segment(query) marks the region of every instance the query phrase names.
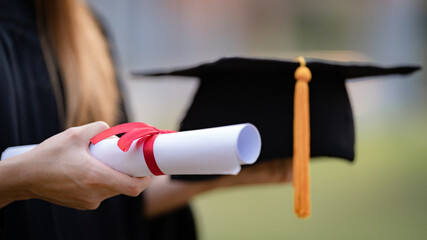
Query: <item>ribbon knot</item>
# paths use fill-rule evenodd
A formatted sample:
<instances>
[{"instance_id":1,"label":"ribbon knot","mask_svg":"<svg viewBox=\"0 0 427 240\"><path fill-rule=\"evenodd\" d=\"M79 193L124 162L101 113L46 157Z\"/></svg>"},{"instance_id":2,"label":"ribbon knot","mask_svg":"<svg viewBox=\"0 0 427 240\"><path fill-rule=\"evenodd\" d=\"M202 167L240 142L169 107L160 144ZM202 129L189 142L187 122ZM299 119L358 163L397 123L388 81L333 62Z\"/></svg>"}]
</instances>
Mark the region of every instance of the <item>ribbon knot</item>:
<instances>
[{"instance_id":1,"label":"ribbon knot","mask_svg":"<svg viewBox=\"0 0 427 240\"><path fill-rule=\"evenodd\" d=\"M115 135L125 133L119 140L117 144L122 151L127 152L135 140L138 140L137 146L141 146L143 143L143 150L144 158L150 171L151 171L153 175L164 175L156 163L153 150L154 142L158 135L163 134L173 133L177 131L158 129L145 123L137 122L132 122L115 126L103 131L95 136L90 140L93 145L107 138Z\"/></svg>"}]
</instances>

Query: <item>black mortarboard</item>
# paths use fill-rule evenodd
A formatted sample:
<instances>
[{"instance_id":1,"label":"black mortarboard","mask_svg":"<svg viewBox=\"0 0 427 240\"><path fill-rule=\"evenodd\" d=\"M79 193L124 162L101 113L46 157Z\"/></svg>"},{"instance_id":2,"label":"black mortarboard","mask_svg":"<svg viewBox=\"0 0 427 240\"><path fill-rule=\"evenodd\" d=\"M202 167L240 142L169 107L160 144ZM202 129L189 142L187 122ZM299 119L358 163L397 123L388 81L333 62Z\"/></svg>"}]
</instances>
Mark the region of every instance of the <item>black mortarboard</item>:
<instances>
[{"instance_id":1,"label":"black mortarboard","mask_svg":"<svg viewBox=\"0 0 427 240\"><path fill-rule=\"evenodd\" d=\"M354 157L354 146L355 138L353 116L345 84L346 79L393 74L409 74L421 68L417 66L382 67L357 63L346 63L316 60L307 62L302 58L297 61L290 61L243 58L224 58L217 61L190 68L166 72L148 73L135 73L135 75L156 76L164 76L171 75L178 76L197 77L201 80L199 88L187 113L182 121L180 131L198 129L248 122L254 124L260 131L262 142L262 148L260 157L258 161L294 156L294 185L297 189L295 180L299 173L295 173L295 167L303 169L308 175L308 166L295 163L294 152L310 157L323 156L343 158L352 161ZM305 217L309 215L309 210L296 210L298 216ZM196 176L173 176L182 179L201 179ZM295 140L302 143L293 144ZM302 72L296 73L297 68ZM297 82L294 77L300 78Z\"/></svg>"}]
</instances>

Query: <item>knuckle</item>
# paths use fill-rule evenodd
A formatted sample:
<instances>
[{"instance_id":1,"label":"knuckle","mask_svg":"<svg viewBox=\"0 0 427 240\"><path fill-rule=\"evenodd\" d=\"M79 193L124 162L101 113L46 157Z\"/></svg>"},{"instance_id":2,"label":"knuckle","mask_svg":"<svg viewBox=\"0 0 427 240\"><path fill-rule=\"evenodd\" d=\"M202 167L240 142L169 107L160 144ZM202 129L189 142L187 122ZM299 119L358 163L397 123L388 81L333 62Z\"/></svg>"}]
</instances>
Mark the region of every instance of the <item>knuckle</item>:
<instances>
[{"instance_id":1,"label":"knuckle","mask_svg":"<svg viewBox=\"0 0 427 240\"><path fill-rule=\"evenodd\" d=\"M89 210L95 210L100 206L100 202L90 202L92 203L87 203L85 206L86 209Z\"/></svg>"},{"instance_id":2,"label":"knuckle","mask_svg":"<svg viewBox=\"0 0 427 240\"><path fill-rule=\"evenodd\" d=\"M144 177L144 178L140 183L140 192L144 191L150 184L151 180L151 178L149 177Z\"/></svg>"},{"instance_id":3,"label":"knuckle","mask_svg":"<svg viewBox=\"0 0 427 240\"><path fill-rule=\"evenodd\" d=\"M78 128L74 127L70 128L64 131L64 134L68 140L74 141L78 139L79 139L80 134L81 134Z\"/></svg>"},{"instance_id":4,"label":"knuckle","mask_svg":"<svg viewBox=\"0 0 427 240\"><path fill-rule=\"evenodd\" d=\"M95 171L91 169L87 169L85 172L83 178L82 176L82 181L86 186L91 187L98 187L103 184L99 181L98 173Z\"/></svg>"},{"instance_id":5,"label":"knuckle","mask_svg":"<svg viewBox=\"0 0 427 240\"><path fill-rule=\"evenodd\" d=\"M84 207L86 206L81 205L77 205L75 206L70 206L73 207L74 209L81 210L88 210Z\"/></svg>"},{"instance_id":6,"label":"knuckle","mask_svg":"<svg viewBox=\"0 0 427 240\"><path fill-rule=\"evenodd\" d=\"M97 166L86 161L86 163L85 161L86 167L80 169L78 175L78 180L82 186L83 186L87 189L94 189L95 187L99 187L103 186L103 182L105 181L105 178L102 173L98 168Z\"/></svg>"},{"instance_id":7,"label":"knuckle","mask_svg":"<svg viewBox=\"0 0 427 240\"><path fill-rule=\"evenodd\" d=\"M103 199L99 194L93 191L89 192L91 193L86 194L83 201L84 201L84 206L86 209L93 210L97 208L99 206Z\"/></svg>"},{"instance_id":8,"label":"knuckle","mask_svg":"<svg viewBox=\"0 0 427 240\"><path fill-rule=\"evenodd\" d=\"M129 185L129 189L128 190L129 196L133 196L134 197L138 196L141 192L147 188L150 182L150 178L145 178L143 179L139 179L132 184Z\"/></svg>"},{"instance_id":9,"label":"knuckle","mask_svg":"<svg viewBox=\"0 0 427 240\"><path fill-rule=\"evenodd\" d=\"M136 184L131 184L133 185L130 185L128 190L129 196L131 196L135 197L139 195L142 191L144 189L140 189L142 188Z\"/></svg>"}]
</instances>

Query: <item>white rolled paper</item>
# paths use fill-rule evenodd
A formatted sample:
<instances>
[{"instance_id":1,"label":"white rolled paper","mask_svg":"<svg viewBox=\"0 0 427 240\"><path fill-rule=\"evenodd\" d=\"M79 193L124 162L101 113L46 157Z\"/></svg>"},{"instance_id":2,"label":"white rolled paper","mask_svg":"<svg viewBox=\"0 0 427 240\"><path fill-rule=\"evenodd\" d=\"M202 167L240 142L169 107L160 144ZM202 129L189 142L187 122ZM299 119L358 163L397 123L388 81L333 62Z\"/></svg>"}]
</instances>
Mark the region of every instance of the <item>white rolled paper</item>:
<instances>
[{"instance_id":1,"label":"white rolled paper","mask_svg":"<svg viewBox=\"0 0 427 240\"><path fill-rule=\"evenodd\" d=\"M260 154L261 146L261 139L258 131L254 125L246 123L228 126L188 131L159 135L156 139L153 146L153 151L156 162L162 172L169 175L182 174L237 174L240 170L242 164L251 164L255 162ZM132 176L148 176L152 175L145 162L142 145L137 147L135 140L127 152L123 152L117 145L118 139L105 139L96 144L89 147L92 155L113 168L119 171ZM1 159L8 158L30 150L36 145L26 146L10 147L3 152Z\"/></svg>"},{"instance_id":2,"label":"white rolled paper","mask_svg":"<svg viewBox=\"0 0 427 240\"><path fill-rule=\"evenodd\" d=\"M3 151L2 155L1 156L1 160L2 160L15 156L19 155L31 150L37 146L37 144L32 144L34 145L27 145L10 147Z\"/></svg>"}]
</instances>

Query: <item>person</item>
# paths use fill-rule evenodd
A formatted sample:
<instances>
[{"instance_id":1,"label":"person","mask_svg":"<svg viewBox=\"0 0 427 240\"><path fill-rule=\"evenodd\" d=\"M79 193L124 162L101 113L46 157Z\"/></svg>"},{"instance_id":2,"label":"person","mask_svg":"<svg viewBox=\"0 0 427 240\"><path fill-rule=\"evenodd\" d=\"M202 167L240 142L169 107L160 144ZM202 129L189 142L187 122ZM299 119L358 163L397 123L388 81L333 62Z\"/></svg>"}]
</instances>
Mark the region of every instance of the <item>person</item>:
<instances>
[{"instance_id":1,"label":"person","mask_svg":"<svg viewBox=\"0 0 427 240\"><path fill-rule=\"evenodd\" d=\"M0 239L196 239L193 220L188 203L190 199L201 193L218 188L257 183L286 182L290 180L290 172L279 169L290 169L290 161L273 161L243 170L238 176L227 176L201 182L187 182L171 181L168 176L152 178L150 183L150 177L134 178L116 171L93 158L88 151L89 139L109 126L127 121L123 98L120 94L118 79L106 30L93 14L84 1L68 0L22 0L8 1L0 0L0 111L2 115L0 119L0 153L10 146L40 143L33 151L0 161Z\"/></svg>"}]
</instances>

